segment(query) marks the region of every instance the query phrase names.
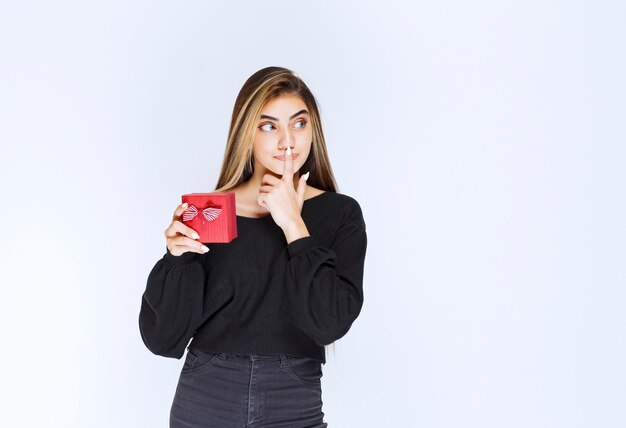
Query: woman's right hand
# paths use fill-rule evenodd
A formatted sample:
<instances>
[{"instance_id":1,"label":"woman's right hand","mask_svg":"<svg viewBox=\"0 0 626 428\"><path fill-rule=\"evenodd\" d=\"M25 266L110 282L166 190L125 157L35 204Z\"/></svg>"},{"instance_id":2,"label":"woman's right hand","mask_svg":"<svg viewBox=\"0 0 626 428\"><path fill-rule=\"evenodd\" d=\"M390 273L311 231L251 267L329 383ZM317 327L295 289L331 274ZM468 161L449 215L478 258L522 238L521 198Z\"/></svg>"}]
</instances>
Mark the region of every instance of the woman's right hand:
<instances>
[{"instance_id":1,"label":"woman's right hand","mask_svg":"<svg viewBox=\"0 0 626 428\"><path fill-rule=\"evenodd\" d=\"M207 253L210 249L197 240L199 237L195 231L181 222L180 219L187 206L187 202L178 206L175 210L171 224L165 229L164 234L166 238L167 247L170 253L175 256L179 256L186 252L195 252L201 254Z\"/></svg>"}]
</instances>

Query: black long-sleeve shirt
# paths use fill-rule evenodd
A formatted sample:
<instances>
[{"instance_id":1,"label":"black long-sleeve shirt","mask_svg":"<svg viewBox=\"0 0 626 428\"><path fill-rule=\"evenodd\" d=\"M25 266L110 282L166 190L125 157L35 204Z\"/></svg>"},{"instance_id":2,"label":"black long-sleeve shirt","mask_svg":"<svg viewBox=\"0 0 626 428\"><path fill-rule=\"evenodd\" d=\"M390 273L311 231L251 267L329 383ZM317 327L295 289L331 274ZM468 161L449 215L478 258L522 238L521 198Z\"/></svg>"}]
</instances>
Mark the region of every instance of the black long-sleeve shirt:
<instances>
[{"instance_id":1,"label":"black long-sleeve shirt","mask_svg":"<svg viewBox=\"0 0 626 428\"><path fill-rule=\"evenodd\" d=\"M259 218L237 216L238 237L229 243L207 244L211 250L204 254L189 252L174 257L168 250L150 272L142 299L139 320L141 337L148 349L156 355L180 359L192 337L189 348L212 352L271 354L286 353L295 356L306 356L326 362L324 347L345 335L361 311L363 300L363 276L367 242L365 223L359 203L348 195L327 191L304 201L301 214L310 235L287 244L284 233L270 215Z\"/></svg>"}]
</instances>

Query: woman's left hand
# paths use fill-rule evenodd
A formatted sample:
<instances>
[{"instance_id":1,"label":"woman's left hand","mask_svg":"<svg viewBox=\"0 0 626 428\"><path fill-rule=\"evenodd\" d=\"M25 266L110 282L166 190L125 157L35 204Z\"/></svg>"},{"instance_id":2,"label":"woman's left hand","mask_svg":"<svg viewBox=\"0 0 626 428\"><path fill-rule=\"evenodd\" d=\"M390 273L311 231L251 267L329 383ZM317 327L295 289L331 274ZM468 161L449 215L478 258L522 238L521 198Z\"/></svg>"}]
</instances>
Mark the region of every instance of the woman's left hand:
<instances>
[{"instance_id":1,"label":"woman's left hand","mask_svg":"<svg viewBox=\"0 0 626 428\"><path fill-rule=\"evenodd\" d=\"M265 174L262 179L261 185L259 189L258 203L269 210L276 224L284 230L289 224L301 220L301 212L303 204L308 173L300 177L298 183L298 188L294 189L294 163L290 147L288 146L285 154L284 161L283 174L280 179L270 174Z\"/></svg>"}]
</instances>

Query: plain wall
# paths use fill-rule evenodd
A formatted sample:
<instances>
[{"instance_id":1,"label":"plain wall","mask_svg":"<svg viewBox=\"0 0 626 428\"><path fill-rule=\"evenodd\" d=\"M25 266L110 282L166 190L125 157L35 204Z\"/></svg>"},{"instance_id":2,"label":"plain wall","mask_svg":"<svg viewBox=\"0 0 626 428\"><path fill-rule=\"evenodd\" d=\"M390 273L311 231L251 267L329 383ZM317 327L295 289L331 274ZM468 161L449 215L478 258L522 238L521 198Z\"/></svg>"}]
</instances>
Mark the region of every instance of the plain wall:
<instances>
[{"instance_id":1,"label":"plain wall","mask_svg":"<svg viewBox=\"0 0 626 428\"><path fill-rule=\"evenodd\" d=\"M526 428L626 427L626 223L626 78L626 5L617 1L531 1L300 2L0 1L0 181L2 196L0 247L0 333L1 425L64 427L165 427L183 360L155 356L143 345L137 324L140 304L149 271L165 252L164 231L183 193L213 190L218 179L233 102L244 81L258 69L275 64L292 69L307 83L319 101L330 157L340 190L361 203L368 231L363 310L349 333L337 342L323 370L323 409L330 427Z\"/></svg>"}]
</instances>

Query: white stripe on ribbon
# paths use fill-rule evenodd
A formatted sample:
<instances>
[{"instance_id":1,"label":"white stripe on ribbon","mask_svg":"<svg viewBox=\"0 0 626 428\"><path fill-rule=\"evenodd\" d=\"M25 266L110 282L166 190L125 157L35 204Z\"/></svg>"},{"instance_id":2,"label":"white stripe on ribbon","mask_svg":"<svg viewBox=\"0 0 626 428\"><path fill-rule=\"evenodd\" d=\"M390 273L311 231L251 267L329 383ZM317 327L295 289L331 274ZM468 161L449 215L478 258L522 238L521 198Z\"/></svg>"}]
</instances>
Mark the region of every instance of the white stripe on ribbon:
<instances>
[{"instance_id":1,"label":"white stripe on ribbon","mask_svg":"<svg viewBox=\"0 0 626 428\"><path fill-rule=\"evenodd\" d=\"M219 216L222 211L222 209L211 207L207 207L202 210L203 215L207 221L211 221L215 220ZM183 213L182 217L183 221L190 221L196 217L198 213L198 209L194 205L190 205Z\"/></svg>"}]
</instances>

